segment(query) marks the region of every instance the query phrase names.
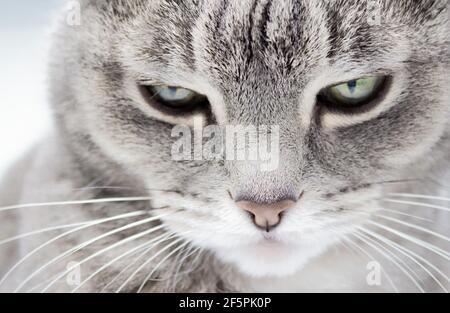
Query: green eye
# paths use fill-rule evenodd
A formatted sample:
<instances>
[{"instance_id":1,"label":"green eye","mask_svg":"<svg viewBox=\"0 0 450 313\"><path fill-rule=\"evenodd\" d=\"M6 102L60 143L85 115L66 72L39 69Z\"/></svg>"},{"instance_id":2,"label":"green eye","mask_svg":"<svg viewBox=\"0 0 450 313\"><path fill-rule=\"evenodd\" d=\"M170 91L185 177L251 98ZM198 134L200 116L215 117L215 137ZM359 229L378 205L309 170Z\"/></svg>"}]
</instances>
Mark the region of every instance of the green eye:
<instances>
[{"instance_id":1,"label":"green eye","mask_svg":"<svg viewBox=\"0 0 450 313\"><path fill-rule=\"evenodd\" d=\"M188 89L174 86L155 85L153 86L141 86L141 90L144 96L148 101L150 105L166 113L175 115L178 114L192 113L209 107L209 103L207 97Z\"/></svg>"},{"instance_id":2,"label":"green eye","mask_svg":"<svg viewBox=\"0 0 450 313\"><path fill-rule=\"evenodd\" d=\"M182 88L170 86L154 86L152 88L156 96L161 99L168 102L179 103L188 102L193 99L196 95L196 93L190 90Z\"/></svg>"},{"instance_id":3,"label":"green eye","mask_svg":"<svg viewBox=\"0 0 450 313\"><path fill-rule=\"evenodd\" d=\"M321 93L320 98L329 105L346 108L351 108L360 107L372 102L374 100L379 96L386 85L387 78L384 76L375 76L371 77L365 77L340 84L327 88Z\"/></svg>"}]
</instances>

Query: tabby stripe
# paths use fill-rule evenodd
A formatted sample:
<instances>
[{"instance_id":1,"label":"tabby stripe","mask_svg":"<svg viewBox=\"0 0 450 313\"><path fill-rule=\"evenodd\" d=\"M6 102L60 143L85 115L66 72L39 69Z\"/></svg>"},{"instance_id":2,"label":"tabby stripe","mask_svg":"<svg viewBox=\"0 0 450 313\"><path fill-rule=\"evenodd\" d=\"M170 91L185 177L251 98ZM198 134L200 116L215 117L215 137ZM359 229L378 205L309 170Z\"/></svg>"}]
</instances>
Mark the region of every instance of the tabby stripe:
<instances>
[{"instance_id":1,"label":"tabby stripe","mask_svg":"<svg viewBox=\"0 0 450 313\"><path fill-rule=\"evenodd\" d=\"M248 37L247 50L246 48L248 55L247 60L247 64L249 64L253 58L254 54L253 42L254 42L253 34L254 26L254 22L256 10L258 6L259 2L258 0L254 0L251 10L249 13L249 22Z\"/></svg>"},{"instance_id":2,"label":"tabby stripe","mask_svg":"<svg viewBox=\"0 0 450 313\"><path fill-rule=\"evenodd\" d=\"M270 11L272 7L273 1L274 0L268 0L263 10L261 18L262 18L260 25L261 41L261 45L262 49L266 49L268 47L268 43L267 38L268 38L267 29L268 24L270 21Z\"/></svg>"},{"instance_id":3,"label":"tabby stripe","mask_svg":"<svg viewBox=\"0 0 450 313\"><path fill-rule=\"evenodd\" d=\"M340 48L342 44L342 40L343 36L340 31L341 26L339 22L340 18L339 16L339 12L330 6L327 6L327 27L329 31L330 36L329 37L329 49L327 57L331 59L331 58L335 57Z\"/></svg>"},{"instance_id":4,"label":"tabby stripe","mask_svg":"<svg viewBox=\"0 0 450 313\"><path fill-rule=\"evenodd\" d=\"M216 22L216 26L215 33L217 37L219 35L221 30L224 28L225 22L225 18L227 15L226 13L230 4L229 1L230 0L223 0L216 14L216 18L217 18Z\"/></svg>"}]
</instances>

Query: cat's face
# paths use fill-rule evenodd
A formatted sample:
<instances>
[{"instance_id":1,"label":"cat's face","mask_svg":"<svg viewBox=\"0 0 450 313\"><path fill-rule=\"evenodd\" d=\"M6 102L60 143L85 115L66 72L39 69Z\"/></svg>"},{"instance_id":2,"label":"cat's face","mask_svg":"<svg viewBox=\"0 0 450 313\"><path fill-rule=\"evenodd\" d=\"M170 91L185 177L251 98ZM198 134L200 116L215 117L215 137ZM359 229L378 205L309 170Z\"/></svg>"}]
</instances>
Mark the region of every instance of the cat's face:
<instances>
[{"instance_id":1,"label":"cat's face","mask_svg":"<svg viewBox=\"0 0 450 313\"><path fill-rule=\"evenodd\" d=\"M254 275L281 275L291 273L369 217L367 213L377 209L379 196L385 181L409 178L407 169L428 154L444 132L448 122L449 33L447 1L393 1L242 0L180 1L118 1L114 4L87 0L83 8L83 25L68 31L72 34L65 42L75 63L65 62L65 88L69 89L72 98L63 110L66 129L94 143L86 147L85 155L102 153L103 157L118 163L149 188L154 208L173 207L181 210L163 219L167 226L179 233L190 231L186 237L196 244L217 253L222 260L236 264L244 272ZM171 136L173 127L178 124L192 125L195 116L219 125L275 125L279 127L278 164L272 171L265 171L250 161L175 161L171 149L177 140ZM236 202L246 201L257 206L268 206L289 199L289 208L282 213L281 222L269 231L256 227L249 212ZM209 104L199 101L195 111L182 101L193 101L188 90L163 87L178 86L206 96ZM183 100L174 108L162 100ZM150 86L157 86L158 94L151 96ZM334 97L331 102L324 92Z\"/></svg>"}]
</instances>

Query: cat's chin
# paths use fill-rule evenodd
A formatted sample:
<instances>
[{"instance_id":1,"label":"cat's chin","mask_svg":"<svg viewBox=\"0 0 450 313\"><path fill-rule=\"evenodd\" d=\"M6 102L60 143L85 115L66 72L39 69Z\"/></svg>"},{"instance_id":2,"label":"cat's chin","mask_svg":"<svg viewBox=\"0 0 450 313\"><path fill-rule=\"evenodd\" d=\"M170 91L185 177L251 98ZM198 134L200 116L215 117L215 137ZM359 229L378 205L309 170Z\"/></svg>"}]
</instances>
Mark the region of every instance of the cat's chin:
<instances>
[{"instance_id":1,"label":"cat's chin","mask_svg":"<svg viewBox=\"0 0 450 313\"><path fill-rule=\"evenodd\" d=\"M307 264L309 260L325 251L325 247L316 247L289 244L278 241L265 240L254 244L238 246L233 248L221 249L217 254L222 261L233 264L244 274L255 277L283 277L291 275L299 271Z\"/></svg>"}]
</instances>

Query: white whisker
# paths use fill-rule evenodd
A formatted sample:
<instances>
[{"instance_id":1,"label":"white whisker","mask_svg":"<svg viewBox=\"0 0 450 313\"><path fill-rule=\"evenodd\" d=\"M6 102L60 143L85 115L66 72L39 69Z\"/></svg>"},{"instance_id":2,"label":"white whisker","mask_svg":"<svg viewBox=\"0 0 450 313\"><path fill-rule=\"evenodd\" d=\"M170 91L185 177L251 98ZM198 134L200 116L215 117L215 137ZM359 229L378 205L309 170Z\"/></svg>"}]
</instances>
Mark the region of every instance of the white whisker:
<instances>
[{"instance_id":1,"label":"white whisker","mask_svg":"<svg viewBox=\"0 0 450 313\"><path fill-rule=\"evenodd\" d=\"M390 193L389 195L398 197L407 198L425 199L432 200L445 201L449 201L450 203L450 198L435 196L418 194L400 193Z\"/></svg>"},{"instance_id":2,"label":"white whisker","mask_svg":"<svg viewBox=\"0 0 450 313\"><path fill-rule=\"evenodd\" d=\"M174 264L179 264L174 268L177 268L173 271L175 274L167 276L163 278L157 279L153 279L150 281L160 281L158 282L166 281L184 274L184 272L180 272L182 266L187 258L200 250L200 248L196 248L196 250L194 246L187 246L177 254L173 261ZM173 279L172 282L176 284L176 279Z\"/></svg>"},{"instance_id":3,"label":"white whisker","mask_svg":"<svg viewBox=\"0 0 450 313\"><path fill-rule=\"evenodd\" d=\"M435 223L435 221L415 215L408 214L398 210L386 209L382 209L379 211L383 211L395 214L412 218L420 220L431 223Z\"/></svg>"},{"instance_id":4,"label":"white whisker","mask_svg":"<svg viewBox=\"0 0 450 313\"><path fill-rule=\"evenodd\" d=\"M8 238L1 241L0 242L0 246L10 243L17 240L22 239L33 236L55 231L87 225L93 222L94 221L90 221L86 222L83 222L52 227L47 228L22 234L17 236Z\"/></svg>"},{"instance_id":5,"label":"white whisker","mask_svg":"<svg viewBox=\"0 0 450 313\"><path fill-rule=\"evenodd\" d=\"M202 254L202 248L198 247L188 254L181 260L176 272L176 274L172 277L176 278L173 280L172 289L175 293L176 289L176 286L177 280L175 279L183 275L192 273L195 269L194 270L195 266L188 270L181 272L181 267L187 259L188 258L196 253L197 253L197 255L192 262L194 266L198 260L198 259ZM194 248L194 247L195 246L191 247Z\"/></svg>"},{"instance_id":6,"label":"white whisker","mask_svg":"<svg viewBox=\"0 0 450 313\"><path fill-rule=\"evenodd\" d=\"M347 241L350 245L355 247L368 257L371 260L377 261L379 263L377 259L372 256L369 252L356 242L351 239L347 237L344 237L343 240ZM399 293L399 291L397 287L394 283L392 279L388 273L383 269L385 268L381 268L382 273L383 273L388 280L390 284L396 293Z\"/></svg>"},{"instance_id":7,"label":"white whisker","mask_svg":"<svg viewBox=\"0 0 450 313\"><path fill-rule=\"evenodd\" d=\"M54 279L58 277L61 274L59 273L57 274L52 276L51 278L47 279L43 282L31 288L27 291L27 293L34 292L34 291L39 289L43 286L49 283ZM163 234L162 236L158 236L161 237L168 236L171 234ZM102 290L100 293L101 293L104 291Z\"/></svg>"},{"instance_id":8,"label":"white whisker","mask_svg":"<svg viewBox=\"0 0 450 313\"><path fill-rule=\"evenodd\" d=\"M137 190L137 189L129 187L119 186L91 186L93 187L88 187L76 188L72 190L79 191L98 190L129 190L129 191L133 190Z\"/></svg>"},{"instance_id":9,"label":"white whisker","mask_svg":"<svg viewBox=\"0 0 450 313\"><path fill-rule=\"evenodd\" d=\"M199 247L195 248L195 246L192 246L187 248L185 254L180 260L181 261L177 261L178 265L175 271L175 274L171 277L176 277L185 273L181 272L180 272L183 265L188 258L196 253L202 249ZM170 276L169 278L171 278Z\"/></svg>"},{"instance_id":10,"label":"white whisker","mask_svg":"<svg viewBox=\"0 0 450 313\"><path fill-rule=\"evenodd\" d=\"M448 293L448 291L442 284L435 276L434 274L429 271L426 267L416 260L419 260L426 264L447 280L447 282L450 282L449 278L440 270L438 268L428 261L415 253L414 252L399 245L385 237L377 233L371 231L362 227L358 227L360 230L377 239L399 252L407 257L422 268L444 291L444 292Z\"/></svg>"},{"instance_id":11,"label":"white whisker","mask_svg":"<svg viewBox=\"0 0 450 313\"><path fill-rule=\"evenodd\" d=\"M375 250L382 255L400 269L413 283L420 291L420 292L425 293L425 291L422 287L412 275L406 270L404 266L400 265L395 258L388 254L372 242L367 239L366 236L359 233L353 233L353 237L354 236L358 238L373 249ZM402 263L404 263L403 260Z\"/></svg>"},{"instance_id":12,"label":"white whisker","mask_svg":"<svg viewBox=\"0 0 450 313\"><path fill-rule=\"evenodd\" d=\"M131 280L146 266L149 264L157 257L162 253L174 245L183 240L185 239L181 238L180 238L159 251L159 252L154 255L148 260L136 269L125 281L116 291L116 293L120 293ZM157 243L158 244L161 242Z\"/></svg>"},{"instance_id":13,"label":"white whisker","mask_svg":"<svg viewBox=\"0 0 450 313\"><path fill-rule=\"evenodd\" d=\"M377 223L373 221L368 221L368 223L388 231L398 236L414 243L433 252L449 261L450 257L449 253L443 250L442 249L431 244L414 237L396 230L394 229L379 223Z\"/></svg>"},{"instance_id":14,"label":"white whisker","mask_svg":"<svg viewBox=\"0 0 450 313\"><path fill-rule=\"evenodd\" d=\"M337 243L340 244L347 250L353 254L354 254L359 257L362 257L360 252L354 248L354 246L347 243L347 241L341 241Z\"/></svg>"},{"instance_id":15,"label":"white whisker","mask_svg":"<svg viewBox=\"0 0 450 313\"><path fill-rule=\"evenodd\" d=\"M156 245L160 243L161 242L158 242L153 245L152 246L147 248L133 260L133 262L129 264L118 273L108 284L104 286L100 293L102 293L118 279L124 273L130 268L135 265L135 264L152 250ZM168 240L173 238L176 237L176 233L170 233L168 234L164 234L166 235L162 238L164 242L164 240ZM160 239L159 236L158 239Z\"/></svg>"},{"instance_id":16,"label":"white whisker","mask_svg":"<svg viewBox=\"0 0 450 313\"><path fill-rule=\"evenodd\" d=\"M51 282L56 276L56 275L53 276L36 285L24 292L25 293L37 293L37 289L38 290L42 287Z\"/></svg>"},{"instance_id":17,"label":"white whisker","mask_svg":"<svg viewBox=\"0 0 450 313\"><path fill-rule=\"evenodd\" d=\"M429 229L413 224L406 222L390 217L378 214L374 214L374 216L387 220L406 226L415 229L426 233L441 239L445 241L450 242L450 240L448 237L441 234L435 232Z\"/></svg>"},{"instance_id":18,"label":"white whisker","mask_svg":"<svg viewBox=\"0 0 450 313\"><path fill-rule=\"evenodd\" d=\"M175 257L174 255L172 262L170 263L179 266L175 267L173 268L177 268L181 265L178 264L181 258L194 248L194 247L185 246L183 249L179 250ZM154 281L161 282L166 281L172 278L176 278L176 274L162 278L152 279L148 280L150 281ZM169 270L174 272L177 273L177 270L172 270L172 268Z\"/></svg>"},{"instance_id":19,"label":"white whisker","mask_svg":"<svg viewBox=\"0 0 450 313\"><path fill-rule=\"evenodd\" d=\"M400 204L409 205L426 208L431 208L444 211L450 212L450 208L441 206L433 205L425 203L418 202L406 201L391 199L384 199L381 201L383 201Z\"/></svg>"},{"instance_id":20,"label":"white whisker","mask_svg":"<svg viewBox=\"0 0 450 313\"><path fill-rule=\"evenodd\" d=\"M141 293L147 283L151 278L153 275L159 268L165 262L173 255L184 247L189 244L189 242L185 242L185 243L181 245L168 254L165 258L162 259L146 277L141 285L138 290L137 293ZM184 240L183 238L179 238L181 239L176 241L172 244L174 245L180 241ZM169 246L159 252L160 253L161 253L165 250L169 249L171 247L169 244Z\"/></svg>"},{"instance_id":21,"label":"white whisker","mask_svg":"<svg viewBox=\"0 0 450 313\"><path fill-rule=\"evenodd\" d=\"M35 271L24 280L16 290L17 292L29 281L41 272L46 268L64 258L71 255L92 244L100 240L117 233L142 225L150 223L157 220L163 216L158 216L156 217L152 217L135 222L126 225L108 232L90 240L82 243L79 245L68 250L49 261Z\"/></svg>"},{"instance_id":22,"label":"white whisker","mask_svg":"<svg viewBox=\"0 0 450 313\"><path fill-rule=\"evenodd\" d=\"M174 268L175 270L170 269L170 271L172 271L175 273L177 273L177 268L180 267L181 262L180 264L182 258L188 254L188 253L194 249L194 247L192 246L187 246L183 248L185 249L179 250L178 254L174 257L172 261L174 261L171 263L178 266L174 266ZM157 281L162 282L160 281L165 281L175 276L170 275L170 276L163 278L152 280L153 281Z\"/></svg>"},{"instance_id":23,"label":"white whisker","mask_svg":"<svg viewBox=\"0 0 450 313\"><path fill-rule=\"evenodd\" d=\"M101 219L93 222L86 225L81 226L66 232L58 236L57 236L41 245L29 253L16 263L3 277L0 281L0 287L11 274L17 268L37 252L55 242L58 240L63 238L69 235L88 228L101 224L113 221L140 216L148 213L144 211L137 211L135 212L127 213L109 218Z\"/></svg>"},{"instance_id":24,"label":"white whisker","mask_svg":"<svg viewBox=\"0 0 450 313\"><path fill-rule=\"evenodd\" d=\"M80 289L89 281L94 277L107 268L118 261L127 256L143 249L147 247L156 241L162 238L170 236L172 234L163 234L147 242L129 250L113 259L102 266L93 273L76 287L72 292L73 293L77 292Z\"/></svg>"},{"instance_id":25,"label":"white whisker","mask_svg":"<svg viewBox=\"0 0 450 313\"><path fill-rule=\"evenodd\" d=\"M75 205L92 204L110 203L125 202L136 202L149 201L152 199L149 197L129 197L127 198L110 198L96 199L86 200L66 201L56 202L38 203L34 203L18 205L4 207L0 208L0 212L12 211L17 209L38 208L42 207L65 206Z\"/></svg>"},{"instance_id":26,"label":"white whisker","mask_svg":"<svg viewBox=\"0 0 450 313\"><path fill-rule=\"evenodd\" d=\"M161 225L145 231L126 238L99 251L86 258L81 261L75 266L69 268L59 275L48 285L40 292L44 293L52 287L57 281L76 268L93 259L96 257L101 255L118 247L122 245L143 237L164 228L165 226Z\"/></svg>"}]
</instances>

